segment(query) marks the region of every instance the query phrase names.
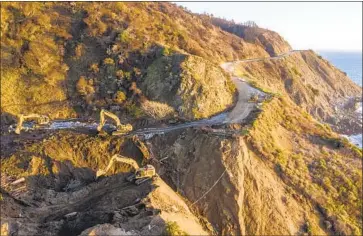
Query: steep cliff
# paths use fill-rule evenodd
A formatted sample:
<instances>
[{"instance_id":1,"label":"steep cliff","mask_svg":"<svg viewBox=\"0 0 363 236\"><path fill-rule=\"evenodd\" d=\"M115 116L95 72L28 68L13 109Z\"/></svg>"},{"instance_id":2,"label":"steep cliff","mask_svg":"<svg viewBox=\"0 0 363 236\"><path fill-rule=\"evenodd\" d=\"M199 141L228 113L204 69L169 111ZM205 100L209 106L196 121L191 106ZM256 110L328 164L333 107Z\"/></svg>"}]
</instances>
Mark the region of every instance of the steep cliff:
<instances>
[{"instance_id":1,"label":"steep cliff","mask_svg":"<svg viewBox=\"0 0 363 236\"><path fill-rule=\"evenodd\" d=\"M220 137L204 131L188 130L180 133L154 137L150 141L153 145L152 151L161 162L160 175L176 190L188 199L196 211L207 218L218 234L229 235L249 234L254 235L279 235L308 233L313 235L330 234L359 234L361 218L358 210L362 205L360 198L362 191L361 159L362 155L361 151L342 139L327 127L321 125L310 116L304 113L286 98L275 98L264 106L264 110L254 122L247 135L237 138Z\"/></svg>"}]
</instances>

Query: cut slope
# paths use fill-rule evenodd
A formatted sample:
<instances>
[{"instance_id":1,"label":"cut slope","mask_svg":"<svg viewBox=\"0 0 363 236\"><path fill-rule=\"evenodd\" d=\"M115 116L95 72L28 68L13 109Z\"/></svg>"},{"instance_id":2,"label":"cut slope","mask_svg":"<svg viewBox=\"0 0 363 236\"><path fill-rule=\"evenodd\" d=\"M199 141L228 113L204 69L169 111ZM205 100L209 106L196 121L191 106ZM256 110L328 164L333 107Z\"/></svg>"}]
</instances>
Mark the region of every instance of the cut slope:
<instances>
[{"instance_id":1,"label":"cut slope","mask_svg":"<svg viewBox=\"0 0 363 236\"><path fill-rule=\"evenodd\" d=\"M141 87L147 97L154 100L171 105L179 112L179 116L189 119L199 119L209 117L225 110L232 105L234 94L236 90L229 76L223 72L221 68L199 57L176 54L168 57L162 57L149 66L146 72L146 76L142 80Z\"/></svg>"}]
</instances>

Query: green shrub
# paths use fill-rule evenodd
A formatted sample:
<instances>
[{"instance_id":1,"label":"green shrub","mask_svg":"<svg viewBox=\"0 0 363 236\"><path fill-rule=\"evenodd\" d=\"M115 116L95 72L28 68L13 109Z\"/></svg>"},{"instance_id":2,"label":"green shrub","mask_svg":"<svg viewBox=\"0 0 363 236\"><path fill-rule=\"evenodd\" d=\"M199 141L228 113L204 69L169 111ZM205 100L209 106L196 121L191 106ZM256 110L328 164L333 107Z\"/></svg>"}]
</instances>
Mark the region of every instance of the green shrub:
<instances>
[{"instance_id":1,"label":"green shrub","mask_svg":"<svg viewBox=\"0 0 363 236\"><path fill-rule=\"evenodd\" d=\"M165 56L169 56L171 54L171 50L169 48L165 47L162 49L162 55Z\"/></svg>"},{"instance_id":2,"label":"green shrub","mask_svg":"<svg viewBox=\"0 0 363 236\"><path fill-rule=\"evenodd\" d=\"M99 72L99 68L98 63L95 63L91 64L91 65L89 70L95 73L98 73Z\"/></svg>"},{"instance_id":3,"label":"green shrub","mask_svg":"<svg viewBox=\"0 0 363 236\"><path fill-rule=\"evenodd\" d=\"M105 65L114 65L115 63L113 59L111 58L105 58L107 59L103 59L105 60L103 61Z\"/></svg>"},{"instance_id":4,"label":"green shrub","mask_svg":"<svg viewBox=\"0 0 363 236\"><path fill-rule=\"evenodd\" d=\"M249 134L249 130L247 129L242 129L241 131L241 135L243 135L244 136Z\"/></svg>"},{"instance_id":5,"label":"green shrub","mask_svg":"<svg viewBox=\"0 0 363 236\"><path fill-rule=\"evenodd\" d=\"M168 236L179 236L184 235L182 236L188 235L187 233L180 229L179 225L174 221L170 221L166 222L166 225L164 230L163 235Z\"/></svg>"},{"instance_id":6,"label":"green shrub","mask_svg":"<svg viewBox=\"0 0 363 236\"><path fill-rule=\"evenodd\" d=\"M131 40L128 32L127 31L123 31L123 32L119 34L118 39L121 43L127 43Z\"/></svg>"},{"instance_id":7,"label":"green shrub","mask_svg":"<svg viewBox=\"0 0 363 236\"><path fill-rule=\"evenodd\" d=\"M126 109L130 115L134 116L136 118L140 118L144 115L143 111L140 107L133 103L126 105Z\"/></svg>"},{"instance_id":8,"label":"green shrub","mask_svg":"<svg viewBox=\"0 0 363 236\"><path fill-rule=\"evenodd\" d=\"M84 96L90 94L94 93L95 91L93 86L92 85L92 81L86 79L86 77L82 76L81 76L76 85L76 86L78 93Z\"/></svg>"},{"instance_id":9,"label":"green shrub","mask_svg":"<svg viewBox=\"0 0 363 236\"><path fill-rule=\"evenodd\" d=\"M291 68L292 71L294 75L299 76L301 76L301 74L295 66Z\"/></svg>"},{"instance_id":10,"label":"green shrub","mask_svg":"<svg viewBox=\"0 0 363 236\"><path fill-rule=\"evenodd\" d=\"M79 44L79 46L78 44L75 50L75 55L78 60L83 54L84 52L84 46L83 44Z\"/></svg>"},{"instance_id":11,"label":"green shrub","mask_svg":"<svg viewBox=\"0 0 363 236\"><path fill-rule=\"evenodd\" d=\"M124 78L125 74L122 70L117 70L116 72L116 76L120 79Z\"/></svg>"},{"instance_id":12,"label":"green shrub","mask_svg":"<svg viewBox=\"0 0 363 236\"><path fill-rule=\"evenodd\" d=\"M86 88L88 84L86 78L83 76L81 76L76 85L77 91L82 95L86 95Z\"/></svg>"},{"instance_id":13,"label":"green shrub","mask_svg":"<svg viewBox=\"0 0 363 236\"><path fill-rule=\"evenodd\" d=\"M121 104L126 100L126 96L124 92L120 91L117 91L115 95L114 96L114 101L119 104Z\"/></svg>"}]
</instances>

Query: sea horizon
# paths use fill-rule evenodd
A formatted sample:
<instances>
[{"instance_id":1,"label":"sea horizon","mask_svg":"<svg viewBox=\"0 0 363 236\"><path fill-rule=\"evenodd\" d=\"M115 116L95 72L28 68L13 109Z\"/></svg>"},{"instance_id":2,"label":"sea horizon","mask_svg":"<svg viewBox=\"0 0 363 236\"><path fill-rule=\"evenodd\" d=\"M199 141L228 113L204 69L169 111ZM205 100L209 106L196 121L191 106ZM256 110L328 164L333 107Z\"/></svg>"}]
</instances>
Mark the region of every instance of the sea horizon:
<instances>
[{"instance_id":1,"label":"sea horizon","mask_svg":"<svg viewBox=\"0 0 363 236\"><path fill-rule=\"evenodd\" d=\"M343 51L337 50L331 51L323 50L315 51L325 59L332 63L333 65L342 71L346 73L349 78L358 85L362 87L362 51L351 51L347 50Z\"/></svg>"}]
</instances>

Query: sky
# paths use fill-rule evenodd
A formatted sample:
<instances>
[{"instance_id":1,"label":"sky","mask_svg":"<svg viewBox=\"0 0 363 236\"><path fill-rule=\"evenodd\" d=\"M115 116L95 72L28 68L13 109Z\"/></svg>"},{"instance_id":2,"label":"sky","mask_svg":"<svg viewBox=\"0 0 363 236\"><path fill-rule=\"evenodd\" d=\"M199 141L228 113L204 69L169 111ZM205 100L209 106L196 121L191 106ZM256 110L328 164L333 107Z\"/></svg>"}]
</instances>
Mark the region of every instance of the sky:
<instances>
[{"instance_id":1,"label":"sky","mask_svg":"<svg viewBox=\"0 0 363 236\"><path fill-rule=\"evenodd\" d=\"M231 20L232 19L236 22L244 22L250 20L255 21L260 27L269 29L277 32L288 41L294 49L311 49L319 51L329 50L338 51L362 51L362 2L177 2L177 4L186 7L193 12L198 13L208 13L213 15Z\"/></svg>"}]
</instances>

